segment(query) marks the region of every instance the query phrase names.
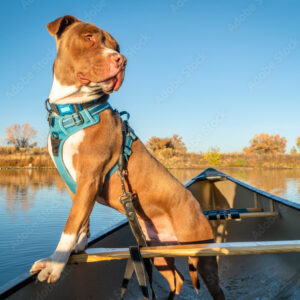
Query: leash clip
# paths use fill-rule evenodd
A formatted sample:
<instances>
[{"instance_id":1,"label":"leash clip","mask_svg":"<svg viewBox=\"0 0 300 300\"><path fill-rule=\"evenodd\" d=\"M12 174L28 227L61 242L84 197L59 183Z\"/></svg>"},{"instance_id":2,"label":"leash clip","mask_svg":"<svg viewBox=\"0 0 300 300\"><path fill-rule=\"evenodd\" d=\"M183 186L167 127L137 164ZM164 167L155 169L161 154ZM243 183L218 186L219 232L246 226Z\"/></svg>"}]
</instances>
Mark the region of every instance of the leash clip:
<instances>
[{"instance_id":1,"label":"leash clip","mask_svg":"<svg viewBox=\"0 0 300 300\"><path fill-rule=\"evenodd\" d=\"M74 125L78 126L83 124L84 122L84 120L81 114L79 113L81 112L75 112L77 113L73 113L71 116L71 117L73 121ZM76 116L78 116L79 120L80 121L76 121Z\"/></svg>"},{"instance_id":2,"label":"leash clip","mask_svg":"<svg viewBox=\"0 0 300 300\"><path fill-rule=\"evenodd\" d=\"M126 115L126 120L123 121L129 122L128 121L130 118L130 114L126 111L121 111L119 114L121 118L123 115Z\"/></svg>"},{"instance_id":3,"label":"leash clip","mask_svg":"<svg viewBox=\"0 0 300 300\"><path fill-rule=\"evenodd\" d=\"M49 100L49 99L48 97L45 101L45 107L48 113L51 113L52 111Z\"/></svg>"}]
</instances>

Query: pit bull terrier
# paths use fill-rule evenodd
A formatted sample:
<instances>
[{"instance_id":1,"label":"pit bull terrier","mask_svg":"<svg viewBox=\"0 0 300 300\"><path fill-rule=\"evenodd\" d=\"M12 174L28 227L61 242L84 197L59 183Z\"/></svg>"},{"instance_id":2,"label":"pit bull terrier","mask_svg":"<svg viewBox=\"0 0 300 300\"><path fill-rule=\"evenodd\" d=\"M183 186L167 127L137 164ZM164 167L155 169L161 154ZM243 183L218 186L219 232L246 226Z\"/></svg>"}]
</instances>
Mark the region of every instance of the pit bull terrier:
<instances>
[{"instance_id":1,"label":"pit bull terrier","mask_svg":"<svg viewBox=\"0 0 300 300\"><path fill-rule=\"evenodd\" d=\"M62 153L65 166L77 185L76 192L69 191L73 204L56 250L50 257L42 259L34 263L30 271L32 273L40 272L37 277L39 281L56 282L59 278L71 253L84 250L89 236L89 217L95 202L100 202L124 213L124 209L119 200L122 191L119 178L116 173L105 182L105 176L118 160L122 145L122 122L118 114L109 108L100 113L101 122L77 132L69 137L64 144ZM62 105L67 104L86 104L119 89L123 81L127 58L120 54L118 42L108 33L92 24L83 22L72 16L64 16L48 24L47 29L56 40L57 54L53 67L53 83L49 98L50 104ZM138 138L132 145L132 154L127 164L128 180L126 188L131 189L138 195L139 207L136 212L148 245L161 245L187 243L213 239L213 233L210 225L202 212L198 202L189 191L160 164L147 150ZM198 271L200 273L214 299L224 299L224 295L219 285L216 257L188 258L191 279L195 289L199 289ZM153 258L153 264L169 283L170 289L170 299L179 294L184 279L176 267L173 258ZM53 159L52 145L49 136L48 141L49 152ZM103 190L99 196L99 189Z\"/></svg>"}]
</instances>

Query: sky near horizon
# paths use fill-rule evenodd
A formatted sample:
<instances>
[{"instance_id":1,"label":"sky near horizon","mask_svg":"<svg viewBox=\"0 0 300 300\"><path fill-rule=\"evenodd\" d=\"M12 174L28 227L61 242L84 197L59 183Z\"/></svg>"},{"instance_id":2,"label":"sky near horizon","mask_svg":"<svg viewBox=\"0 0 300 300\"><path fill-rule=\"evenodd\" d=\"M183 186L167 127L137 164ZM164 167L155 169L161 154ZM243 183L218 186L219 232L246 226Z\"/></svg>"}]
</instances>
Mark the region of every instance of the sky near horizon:
<instances>
[{"instance_id":1,"label":"sky near horizon","mask_svg":"<svg viewBox=\"0 0 300 300\"><path fill-rule=\"evenodd\" d=\"M219 147L222 152L240 152L256 133L280 134L288 139L288 151L296 142L296 137L300 135L300 2L296 0L236 0L223 1L219 0L195 1L189 0L147 1L69 0L65 1L20 0L16 1L0 1L1 70L0 93L0 143L5 144L5 128L15 123L28 123L38 130L37 140L40 146L45 146L48 128L44 103L49 94L52 82L52 66L56 51L55 42L46 29L46 24L61 16L68 14L97 25L112 34L120 44L121 51L128 59L125 79L119 91L111 95L110 104L119 110L127 110L131 115L130 123L144 143L152 136L167 137L176 133L183 137L189 151L204 152L211 147Z\"/></svg>"}]
</instances>

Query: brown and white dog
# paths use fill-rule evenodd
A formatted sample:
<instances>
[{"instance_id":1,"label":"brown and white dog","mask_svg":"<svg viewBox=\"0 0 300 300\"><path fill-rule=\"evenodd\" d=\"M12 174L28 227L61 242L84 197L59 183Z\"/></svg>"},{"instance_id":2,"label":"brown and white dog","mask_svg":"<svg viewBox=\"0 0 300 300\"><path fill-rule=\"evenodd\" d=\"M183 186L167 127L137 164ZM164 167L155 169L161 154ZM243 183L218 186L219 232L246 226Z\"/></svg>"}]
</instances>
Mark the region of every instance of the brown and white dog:
<instances>
[{"instance_id":1,"label":"brown and white dog","mask_svg":"<svg viewBox=\"0 0 300 300\"><path fill-rule=\"evenodd\" d=\"M38 277L40 281L54 282L58 280L72 251L83 251L86 246L89 232L89 217L96 201L125 213L118 197L122 194L120 179L115 173L108 181L104 183L104 177L117 161L121 150L122 138L121 121L117 114L111 110L105 110L101 115L101 122L78 132L68 138L64 145L63 152L63 159L70 174L75 180L77 184L76 194L70 193L73 203L68 219L55 252L49 257L35 262L29 272L34 273L39 272ZM52 22L47 25L48 30L55 38L57 46L57 55L53 68L54 75L52 87L49 98L50 102L55 104L84 103L96 99L101 95L110 93L119 89L123 80L126 63L126 59L119 51L119 46L115 39L105 31L91 24L83 22L72 16L64 16ZM127 167L128 171L128 180L133 191L138 195L139 205L137 212L138 218L149 245L178 244L213 239L212 229L202 212L199 204L189 191L177 180L156 160L149 153L138 138L133 144L132 153ZM194 288L199 289L198 270L201 275L214 299L224 299L224 295L219 285L217 265L215 257L201 258L189 258L190 274ZM179 294L183 281L183 277L176 268L173 258L155 258L153 263L168 282L170 287L170 299L175 295ZM99 189L104 185L101 197L97 196ZM49 151L52 155L51 144L48 139Z\"/></svg>"}]
</instances>

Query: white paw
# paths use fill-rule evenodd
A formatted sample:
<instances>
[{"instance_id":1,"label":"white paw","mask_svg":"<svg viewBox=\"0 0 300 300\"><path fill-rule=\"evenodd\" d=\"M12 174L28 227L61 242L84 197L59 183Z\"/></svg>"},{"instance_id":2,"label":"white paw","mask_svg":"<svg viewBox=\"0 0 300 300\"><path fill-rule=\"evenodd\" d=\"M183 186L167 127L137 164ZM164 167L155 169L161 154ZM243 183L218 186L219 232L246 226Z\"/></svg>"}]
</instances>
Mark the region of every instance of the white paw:
<instances>
[{"instance_id":1,"label":"white paw","mask_svg":"<svg viewBox=\"0 0 300 300\"><path fill-rule=\"evenodd\" d=\"M56 282L59 278L66 264L67 259L60 257L56 257L55 259L55 252L53 255L48 258L41 259L35 262L31 268L30 271L31 274L35 274L35 273L39 272L37 279L42 282L46 280L49 284L50 283Z\"/></svg>"},{"instance_id":2,"label":"white paw","mask_svg":"<svg viewBox=\"0 0 300 300\"><path fill-rule=\"evenodd\" d=\"M77 234L68 234L63 232L55 252L48 258L42 259L34 263L30 271L33 274L39 272L37 279L40 281L46 281L46 279L48 283L56 282L59 278L64 268L68 261L70 254L76 243L77 238Z\"/></svg>"},{"instance_id":3,"label":"white paw","mask_svg":"<svg viewBox=\"0 0 300 300\"><path fill-rule=\"evenodd\" d=\"M86 248L88 244L88 240L89 236L86 232L82 232L79 236L75 246L74 251L76 253L78 253L82 251Z\"/></svg>"}]
</instances>

